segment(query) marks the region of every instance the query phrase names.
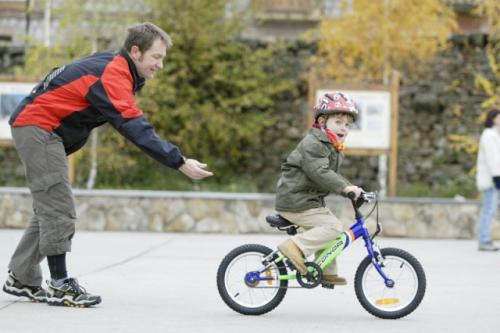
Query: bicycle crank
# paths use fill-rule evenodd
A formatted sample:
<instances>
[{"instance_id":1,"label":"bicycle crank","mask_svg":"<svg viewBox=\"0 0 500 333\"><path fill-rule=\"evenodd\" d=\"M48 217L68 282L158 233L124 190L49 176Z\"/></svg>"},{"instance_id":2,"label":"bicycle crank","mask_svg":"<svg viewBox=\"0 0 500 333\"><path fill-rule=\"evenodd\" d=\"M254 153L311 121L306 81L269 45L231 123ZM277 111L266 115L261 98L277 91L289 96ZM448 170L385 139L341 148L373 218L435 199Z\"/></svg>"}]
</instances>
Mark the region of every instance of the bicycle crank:
<instances>
[{"instance_id":1,"label":"bicycle crank","mask_svg":"<svg viewBox=\"0 0 500 333\"><path fill-rule=\"evenodd\" d=\"M298 284L304 288L311 289L317 287L321 282L323 273L321 267L315 263L311 262L305 262L304 264L308 270L307 274L303 275L297 270L296 277Z\"/></svg>"}]
</instances>

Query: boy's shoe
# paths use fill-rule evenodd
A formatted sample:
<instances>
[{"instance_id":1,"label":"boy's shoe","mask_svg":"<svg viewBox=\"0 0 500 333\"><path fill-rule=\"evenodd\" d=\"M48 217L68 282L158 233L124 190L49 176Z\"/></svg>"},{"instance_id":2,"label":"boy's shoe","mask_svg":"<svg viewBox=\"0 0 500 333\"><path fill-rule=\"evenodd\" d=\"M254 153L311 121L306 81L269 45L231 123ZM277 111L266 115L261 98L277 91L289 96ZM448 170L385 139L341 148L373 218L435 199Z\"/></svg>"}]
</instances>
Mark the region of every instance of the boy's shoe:
<instances>
[{"instance_id":1,"label":"boy's shoe","mask_svg":"<svg viewBox=\"0 0 500 333\"><path fill-rule=\"evenodd\" d=\"M38 286L28 286L21 283L10 270L8 277L3 287L3 291L14 296L25 297L29 298L32 302L46 302L47 296L47 292L42 287Z\"/></svg>"},{"instance_id":2,"label":"boy's shoe","mask_svg":"<svg viewBox=\"0 0 500 333\"><path fill-rule=\"evenodd\" d=\"M303 275L307 274L308 270L304 263L304 257L301 251L295 243L290 239L289 239L282 243L278 246L278 250L285 256L289 259L299 272Z\"/></svg>"},{"instance_id":3,"label":"boy's shoe","mask_svg":"<svg viewBox=\"0 0 500 333\"><path fill-rule=\"evenodd\" d=\"M326 284L341 285L347 285L347 281L346 279L335 274L336 275L323 275L322 278L322 283Z\"/></svg>"},{"instance_id":4,"label":"boy's shoe","mask_svg":"<svg viewBox=\"0 0 500 333\"><path fill-rule=\"evenodd\" d=\"M67 278L61 286L55 287L51 281L47 281L48 287L48 294L47 301L48 305L60 306L77 307L89 307L101 303L101 297L87 293L85 289L79 285L77 280L73 278Z\"/></svg>"},{"instance_id":5,"label":"boy's shoe","mask_svg":"<svg viewBox=\"0 0 500 333\"><path fill-rule=\"evenodd\" d=\"M480 243L478 249L480 251L497 251L500 249L491 242L488 243Z\"/></svg>"}]
</instances>

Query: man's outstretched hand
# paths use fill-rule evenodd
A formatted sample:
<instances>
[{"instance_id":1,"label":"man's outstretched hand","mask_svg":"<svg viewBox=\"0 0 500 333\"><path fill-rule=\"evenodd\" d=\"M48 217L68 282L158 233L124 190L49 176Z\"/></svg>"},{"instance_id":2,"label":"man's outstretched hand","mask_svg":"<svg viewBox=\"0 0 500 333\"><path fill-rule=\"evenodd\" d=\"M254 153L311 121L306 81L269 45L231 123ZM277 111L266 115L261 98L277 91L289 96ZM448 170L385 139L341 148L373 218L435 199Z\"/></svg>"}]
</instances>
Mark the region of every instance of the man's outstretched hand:
<instances>
[{"instance_id":1,"label":"man's outstretched hand","mask_svg":"<svg viewBox=\"0 0 500 333\"><path fill-rule=\"evenodd\" d=\"M207 166L207 164L201 163L199 161L192 159L186 159L185 163L179 168L180 171L192 179L197 180L213 175L213 173L207 170L205 170Z\"/></svg>"}]
</instances>

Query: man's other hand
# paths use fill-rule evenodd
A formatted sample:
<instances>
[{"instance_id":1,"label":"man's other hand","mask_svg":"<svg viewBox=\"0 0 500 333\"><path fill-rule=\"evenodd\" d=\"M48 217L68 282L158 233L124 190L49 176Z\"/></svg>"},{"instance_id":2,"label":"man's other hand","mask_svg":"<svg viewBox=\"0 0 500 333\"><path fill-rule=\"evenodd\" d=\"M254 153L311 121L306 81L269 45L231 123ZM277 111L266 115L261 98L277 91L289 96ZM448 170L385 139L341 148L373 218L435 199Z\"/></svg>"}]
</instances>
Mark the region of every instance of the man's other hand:
<instances>
[{"instance_id":1,"label":"man's other hand","mask_svg":"<svg viewBox=\"0 0 500 333\"><path fill-rule=\"evenodd\" d=\"M213 175L213 173L207 170L206 171L207 164L201 163L199 161L192 159L186 159L185 163L179 168L180 171L192 179L197 180Z\"/></svg>"}]
</instances>

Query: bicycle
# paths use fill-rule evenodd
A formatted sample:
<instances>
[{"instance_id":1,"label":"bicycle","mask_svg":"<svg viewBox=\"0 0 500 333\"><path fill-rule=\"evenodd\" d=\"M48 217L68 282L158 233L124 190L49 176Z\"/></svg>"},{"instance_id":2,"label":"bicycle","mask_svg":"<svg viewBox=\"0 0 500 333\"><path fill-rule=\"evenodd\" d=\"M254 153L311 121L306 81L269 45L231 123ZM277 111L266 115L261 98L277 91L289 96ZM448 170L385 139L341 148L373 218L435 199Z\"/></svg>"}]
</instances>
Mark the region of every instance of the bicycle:
<instances>
[{"instance_id":1,"label":"bicycle","mask_svg":"<svg viewBox=\"0 0 500 333\"><path fill-rule=\"evenodd\" d=\"M353 192L348 194L353 206L356 221L348 230L341 233L335 240L331 241L314 261L305 262L308 272L303 276L284 255L265 246L257 244L248 244L237 247L226 255L219 266L217 274L217 284L219 293L224 302L233 310L244 315L261 315L271 311L280 304L289 288L301 288L310 289L321 285L326 288L334 288L334 285L322 284L321 279L323 270L354 241L359 238L363 238L368 254L360 263L355 274L354 285L356 296L363 308L373 315L383 319L397 319L408 315L418 307L424 297L426 288L426 277L422 266L416 258L406 251L396 248L378 248L373 239L383 230L378 218L378 198L376 192L365 192L355 201ZM377 208L376 230L371 236L365 225L365 219L359 209L365 202L376 201L368 216ZM297 233L297 226L279 215L270 215L265 218L270 226L293 235ZM299 283L299 287L289 287L288 282L295 280Z\"/></svg>"}]
</instances>

